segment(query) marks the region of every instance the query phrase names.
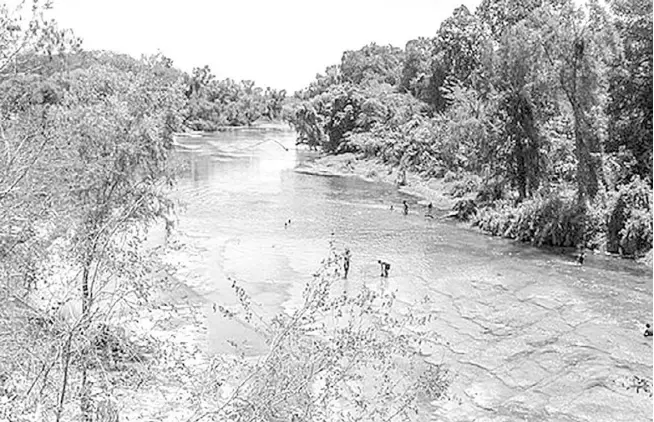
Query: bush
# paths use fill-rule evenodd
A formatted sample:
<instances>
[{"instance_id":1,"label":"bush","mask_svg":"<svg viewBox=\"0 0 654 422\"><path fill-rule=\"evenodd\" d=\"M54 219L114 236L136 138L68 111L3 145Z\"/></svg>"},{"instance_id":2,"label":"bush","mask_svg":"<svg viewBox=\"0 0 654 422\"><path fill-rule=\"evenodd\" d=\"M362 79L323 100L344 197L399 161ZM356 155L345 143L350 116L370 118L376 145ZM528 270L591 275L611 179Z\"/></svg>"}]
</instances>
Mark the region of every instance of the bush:
<instances>
[{"instance_id":1,"label":"bush","mask_svg":"<svg viewBox=\"0 0 654 422\"><path fill-rule=\"evenodd\" d=\"M450 195L453 197L460 198L470 193L475 192L480 188L481 178L478 176L470 174L465 176L460 180L454 183L450 191Z\"/></svg>"},{"instance_id":2,"label":"bush","mask_svg":"<svg viewBox=\"0 0 654 422\"><path fill-rule=\"evenodd\" d=\"M516 205L506 200L498 201L495 206L483 208L478 211L474 224L483 230L494 235L530 242L538 245L561 246L576 246L580 244L592 247L604 230L604 226L600 213L590 213L585 205L578 203L575 199L562 197L555 193L545 197L535 198Z\"/></svg>"},{"instance_id":3,"label":"bush","mask_svg":"<svg viewBox=\"0 0 654 422\"><path fill-rule=\"evenodd\" d=\"M607 251L632 256L638 256L642 255L652 248L652 229L651 190L648 184L636 175L629 184L620 186L609 201L607 213Z\"/></svg>"},{"instance_id":4,"label":"bush","mask_svg":"<svg viewBox=\"0 0 654 422\"><path fill-rule=\"evenodd\" d=\"M343 290L342 266L344 257L333 250L313 279L306 284L301 305L290 314L278 314L270 322L259 317L244 290L235 282L233 286L245 312L245 319L255 323L259 332L266 336L269 352L254 362L246 362L222 368L238 384L230 387L233 392L227 402L219 403L217 408L193 419L198 421L208 414L235 421L265 420L312 420L317 421L340 420L390 421L405 420L419 411L418 400L442 400L447 398L451 379L448 369L442 365L425 362L417 352L421 343L435 341L435 334L424 326L431 317L415 315L412 310L405 317L394 311L395 294L368 289L364 284L360 291L351 294ZM219 380L222 374L214 374Z\"/></svg>"},{"instance_id":5,"label":"bush","mask_svg":"<svg viewBox=\"0 0 654 422\"><path fill-rule=\"evenodd\" d=\"M472 200L468 199L469 200L461 200L456 203L453 208L456 212L455 218L462 221L468 221L476 215L477 211L477 207L476 203Z\"/></svg>"}]
</instances>

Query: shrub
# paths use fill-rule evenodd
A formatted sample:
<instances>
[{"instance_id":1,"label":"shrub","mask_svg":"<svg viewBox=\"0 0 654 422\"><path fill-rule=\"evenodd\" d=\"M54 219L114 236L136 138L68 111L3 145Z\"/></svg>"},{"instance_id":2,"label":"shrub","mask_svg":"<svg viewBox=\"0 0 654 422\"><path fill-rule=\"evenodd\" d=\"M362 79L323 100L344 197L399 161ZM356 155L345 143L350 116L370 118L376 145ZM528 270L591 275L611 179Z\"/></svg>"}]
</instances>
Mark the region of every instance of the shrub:
<instances>
[{"instance_id":1,"label":"shrub","mask_svg":"<svg viewBox=\"0 0 654 422\"><path fill-rule=\"evenodd\" d=\"M601 214L589 212L585 205L578 203L575 199L562 197L555 193L544 197L538 197L515 205L511 202L506 200L498 201L494 206L480 209L474 222L476 226L491 234L534 243L538 245L563 246L575 246L581 244L591 246L603 231L604 226L601 218Z\"/></svg>"},{"instance_id":2,"label":"shrub","mask_svg":"<svg viewBox=\"0 0 654 422\"><path fill-rule=\"evenodd\" d=\"M610 199L607 214L607 250L611 252L619 252L625 255L642 255L652 248L652 227L651 190L648 184L636 175L630 183L620 186Z\"/></svg>"},{"instance_id":3,"label":"shrub","mask_svg":"<svg viewBox=\"0 0 654 422\"><path fill-rule=\"evenodd\" d=\"M454 197L459 198L476 191L479 189L481 181L481 177L474 175L470 174L465 176L459 181L455 182L450 190L450 195Z\"/></svg>"},{"instance_id":4,"label":"shrub","mask_svg":"<svg viewBox=\"0 0 654 422\"><path fill-rule=\"evenodd\" d=\"M472 200L468 199L469 200L461 200L456 203L453 208L457 212L455 218L462 221L468 221L476 215L477 211L477 207L476 203Z\"/></svg>"},{"instance_id":5,"label":"shrub","mask_svg":"<svg viewBox=\"0 0 654 422\"><path fill-rule=\"evenodd\" d=\"M262 420L312 420L316 421L339 420L356 420L379 421L406 420L418 411L417 399L438 400L445 399L451 381L448 370L442 365L425 362L416 351L422 342L433 340L434 333L424 328L429 316L418 316L411 311L404 317L394 311L394 293L368 289L365 285L353 295L343 290L341 269L343 256L336 253L332 246L332 251L312 280L306 284L301 305L290 314L281 314L268 321L258 317L245 291L237 283L233 285L244 309L247 320L257 324L257 330L266 336L269 347L267 354L254 361L223 368L232 380L237 373L238 385L230 386L232 392L228 400L192 419L198 421L210 416L237 421ZM231 312L225 316L234 317Z\"/></svg>"}]
</instances>

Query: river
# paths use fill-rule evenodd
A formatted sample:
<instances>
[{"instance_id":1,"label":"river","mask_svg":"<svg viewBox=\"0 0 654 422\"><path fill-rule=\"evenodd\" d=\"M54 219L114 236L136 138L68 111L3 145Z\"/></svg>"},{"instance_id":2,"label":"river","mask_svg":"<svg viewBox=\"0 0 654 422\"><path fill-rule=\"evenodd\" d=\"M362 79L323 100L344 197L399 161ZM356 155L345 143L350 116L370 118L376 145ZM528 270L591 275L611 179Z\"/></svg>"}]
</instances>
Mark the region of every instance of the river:
<instances>
[{"instance_id":1,"label":"river","mask_svg":"<svg viewBox=\"0 0 654 422\"><path fill-rule=\"evenodd\" d=\"M632 375L652 379L652 340L642 337L643 323L652 320L652 271L637 263L591 254L582 267L575 264L569 255L485 235L445 220L423 218L424 210L416 198L402 194L394 186L370 182L353 177L324 177L293 171L316 155L294 147L295 134L288 130L243 129L210 135L179 138L179 153L188 155L192 167L179 182L174 195L186 204L179 216L179 230L188 246L180 257L180 274L208 303L235 304L228 277L239 280L259 307L270 316L296 305L304 284L328 252L330 238L338 248L349 247L353 253L349 287L380 284L378 258L392 264L385 288L396 290L401 304L409 305L428 296L424 311L434 315L430 326L443 340L426 353L433 361L446 363L455 375L451 393L456 398L431 409L430 420L455 421L652 421L652 397L623 387ZM216 353L228 351L230 339L255 354L264 344L245 326L226 323L207 306L209 350ZM410 204L410 214L404 217L400 210L403 199ZM434 210L436 217L449 210Z\"/></svg>"}]
</instances>

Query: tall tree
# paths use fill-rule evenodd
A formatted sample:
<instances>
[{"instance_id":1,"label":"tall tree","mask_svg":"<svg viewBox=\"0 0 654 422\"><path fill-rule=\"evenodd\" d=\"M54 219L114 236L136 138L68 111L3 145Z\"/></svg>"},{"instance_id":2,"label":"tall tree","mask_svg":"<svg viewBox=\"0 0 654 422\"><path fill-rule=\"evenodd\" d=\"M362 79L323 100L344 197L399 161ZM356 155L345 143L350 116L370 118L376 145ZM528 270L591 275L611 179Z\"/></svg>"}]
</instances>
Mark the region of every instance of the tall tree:
<instances>
[{"instance_id":1,"label":"tall tree","mask_svg":"<svg viewBox=\"0 0 654 422\"><path fill-rule=\"evenodd\" d=\"M534 99L548 96L548 91L538 76L540 69L538 58L532 53L539 48L535 32L522 22L511 27L507 27L500 38L494 59L493 85L497 91L497 114L495 118L499 130L497 134L500 138L498 147L495 151L504 156L498 168L503 168L512 183L517 187L520 200L530 196L539 186L544 173L543 138L538 129L537 108Z\"/></svg>"},{"instance_id":2,"label":"tall tree","mask_svg":"<svg viewBox=\"0 0 654 422\"><path fill-rule=\"evenodd\" d=\"M653 130L652 121L653 111L652 107L653 77L652 71L653 55L652 34L653 30L652 19L652 0L616 0L611 2L611 7L615 15L615 25L620 37L619 52L611 64L609 80L610 84L609 92L610 96L608 111L610 118L608 140L606 146L607 152L617 153L624 147L635 162L634 170L642 179L652 181L652 168Z\"/></svg>"},{"instance_id":3,"label":"tall tree","mask_svg":"<svg viewBox=\"0 0 654 422\"><path fill-rule=\"evenodd\" d=\"M515 25L529 16L531 12L541 6L544 0L483 0L475 11L475 14L484 25L488 27L490 33L495 40L499 41L506 29Z\"/></svg>"},{"instance_id":4,"label":"tall tree","mask_svg":"<svg viewBox=\"0 0 654 422\"><path fill-rule=\"evenodd\" d=\"M341 69L343 81L355 84L361 84L368 81L372 81L394 85L398 85L400 81L404 54L402 49L391 46L380 46L374 43L372 43L356 51L347 51L343 53L340 69Z\"/></svg>"},{"instance_id":5,"label":"tall tree","mask_svg":"<svg viewBox=\"0 0 654 422\"><path fill-rule=\"evenodd\" d=\"M453 15L444 21L441 25L434 40L434 46L435 56L433 57L429 90L430 102L436 111L443 111L447 105L442 94L442 89L448 84L461 84L467 87L475 86L479 79L475 72L480 69L484 51L487 47L486 35L478 19L463 5L453 11Z\"/></svg>"},{"instance_id":6,"label":"tall tree","mask_svg":"<svg viewBox=\"0 0 654 422\"><path fill-rule=\"evenodd\" d=\"M571 109L574 125L575 153L577 160L577 171L576 175L579 200L592 199L598 191L600 183L603 179L602 166L603 143L606 137L607 118L605 113L608 96L607 65L614 53L608 17L600 5L590 1L585 8L577 8L572 0L559 7L554 7L548 4L536 10L533 15L541 32L541 46L544 58L556 84Z\"/></svg>"},{"instance_id":7,"label":"tall tree","mask_svg":"<svg viewBox=\"0 0 654 422\"><path fill-rule=\"evenodd\" d=\"M125 72L108 64L96 65L57 76L56 82L66 88L58 111L56 143L58 153L49 158L51 165L49 189L58 195L62 204L66 204L66 219L70 236L69 258L80 268L79 297L82 307L80 319L71 332L64 356L64 378L60 395L60 411L66 395L66 383L72 339L84 338L84 331L92 326L93 315L108 311L99 309L100 294L111 279L115 290L119 279L135 277L128 269L133 263L115 237L127 233L136 224L147 224L166 213L171 203L165 196L165 188L173 181L167 159L172 147L172 132L179 129L180 118L178 114L184 103L183 83L166 78L165 63L145 63L134 60L134 72ZM90 364L83 351L79 363L81 370L81 409L85 420L90 420L90 399L87 372Z\"/></svg>"},{"instance_id":8,"label":"tall tree","mask_svg":"<svg viewBox=\"0 0 654 422\"><path fill-rule=\"evenodd\" d=\"M400 89L404 92L410 93L417 98L427 102L429 100L428 93L428 89L434 52L434 44L433 39L420 37L414 40L410 40L405 47L405 58L400 81Z\"/></svg>"}]
</instances>

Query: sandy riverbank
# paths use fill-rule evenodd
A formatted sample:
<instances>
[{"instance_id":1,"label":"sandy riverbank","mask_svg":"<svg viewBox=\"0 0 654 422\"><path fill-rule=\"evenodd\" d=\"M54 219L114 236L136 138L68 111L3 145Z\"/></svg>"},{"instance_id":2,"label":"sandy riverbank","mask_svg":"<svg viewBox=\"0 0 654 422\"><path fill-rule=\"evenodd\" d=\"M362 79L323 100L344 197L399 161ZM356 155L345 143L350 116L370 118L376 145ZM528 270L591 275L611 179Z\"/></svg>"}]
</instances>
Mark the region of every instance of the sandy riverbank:
<instances>
[{"instance_id":1,"label":"sandy riverbank","mask_svg":"<svg viewBox=\"0 0 654 422\"><path fill-rule=\"evenodd\" d=\"M360 177L365 180L396 185L401 176L398 169L375 159L362 159L351 153L323 156L308 164L298 167L296 171L302 173L329 176L351 176ZM425 205L431 202L435 208L448 212L460 198L453 197L449 194L455 182L445 182L443 178L425 179L413 172L407 171L404 185L398 186L399 190L404 193L421 198L420 203Z\"/></svg>"}]
</instances>

